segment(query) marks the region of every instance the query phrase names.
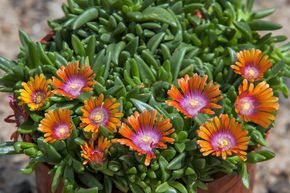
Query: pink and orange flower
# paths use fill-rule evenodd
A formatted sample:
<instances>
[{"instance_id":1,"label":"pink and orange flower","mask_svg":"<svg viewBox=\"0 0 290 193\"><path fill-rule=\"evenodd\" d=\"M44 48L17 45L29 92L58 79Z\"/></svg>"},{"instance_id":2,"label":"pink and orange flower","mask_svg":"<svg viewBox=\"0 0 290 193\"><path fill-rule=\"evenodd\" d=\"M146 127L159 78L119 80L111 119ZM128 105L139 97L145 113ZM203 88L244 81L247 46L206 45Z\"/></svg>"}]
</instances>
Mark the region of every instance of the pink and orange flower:
<instances>
[{"instance_id":1,"label":"pink and orange flower","mask_svg":"<svg viewBox=\"0 0 290 193\"><path fill-rule=\"evenodd\" d=\"M200 150L204 156L212 155L217 156L222 156L223 159L225 159L233 154L239 156L242 160L246 160L246 149L247 151L249 141L248 132L244 130L242 124L238 123L234 118L229 118L228 115L223 114L219 117L215 117L210 121L205 122L200 128L197 132L200 139L197 142L201 148Z\"/></svg>"},{"instance_id":2,"label":"pink and orange flower","mask_svg":"<svg viewBox=\"0 0 290 193\"><path fill-rule=\"evenodd\" d=\"M262 79L264 75L264 71L265 73L272 65L272 64L269 59L268 56L263 56L261 50L252 49L251 50L247 50L241 51L237 54L237 60L236 64L231 66L231 67L234 71L236 73L240 75L245 79L246 79L251 82Z\"/></svg>"},{"instance_id":3,"label":"pink and orange flower","mask_svg":"<svg viewBox=\"0 0 290 193\"><path fill-rule=\"evenodd\" d=\"M131 116L127 119L127 123L123 123L120 129L119 133L126 138L118 139L114 139L114 141L127 146L132 150L136 151L139 155L146 155L145 162L146 166L150 165L151 159L155 157L154 150L157 148L164 149L168 148L167 147L166 143L173 143L174 139L167 136L176 131L172 127L169 118L163 120L163 116L161 115L157 117L157 111L156 110L149 112L144 110L141 114L136 112Z\"/></svg>"},{"instance_id":4,"label":"pink and orange flower","mask_svg":"<svg viewBox=\"0 0 290 193\"><path fill-rule=\"evenodd\" d=\"M235 110L244 121L249 122L253 122L267 129L275 119L275 114L279 107L278 101L277 97L273 96L273 91L265 81L261 82L256 86L252 83L249 84L247 80L244 80L242 84L239 87L239 94L236 99Z\"/></svg>"},{"instance_id":5,"label":"pink and orange flower","mask_svg":"<svg viewBox=\"0 0 290 193\"><path fill-rule=\"evenodd\" d=\"M105 127L112 133L116 132L116 128L120 126L121 124L120 118L123 117L123 113L120 112L118 108L121 104L117 102L115 98L109 99L105 99L104 101L104 96L102 93L99 97L95 98L91 97L86 101L85 100L84 105L82 109L83 114L84 115L80 118L82 122L79 126L84 127L84 131L97 133L99 128L101 125Z\"/></svg>"},{"instance_id":6,"label":"pink and orange flower","mask_svg":"<svg viewBox=\"0 0 290 193\"><path fill-rule=\"evenodd\" d=\"M30 80L26 83L24 82L22 83L23 89L20 89L20 96L18 97L21 102L20 104L27 104L31 111L33 111L40 110L48 99L49 97L53 95L48 86L50 82L50 80L46 80L43 74L39 74L41 75L36 75L35 78L31 77L30 76Z\"/></svg>"},{"instance_id":7,"label":"pink and orange flower","mask_svg":"<svg viewBox=\"0 0 290 193\"><path fill-rule=\"evenodd\" d=\"M221 106L215 103L222 98L221 92L218 85L214 85L212 81L206 83L208 77L206 75L202 76L195 74L192 78L185 74L185 77L178 80L178 83L182 93L178 90L178 88L173 85L167 94L174 100L167 100L166 103L171 106L175 108L186 116L186 118L193 118L199 114L199 113L214 114L213 108L221 108Z\"/></svg>"},{"instance_id":8,"label":"pink and orange flower","mask_svg":"<svg viewBox=\"0 0 290 193\"><path fill-rule=\"evenodd\" d=\"M91 86L97 83L93 80L95 76L89 65L87 68L83 63L79 69L79 62L74 62L76 63L70 63L66 66L62 66L58 71L57 69L57 76L60 78L54 77L53 78L52 85L57 88L54 92L55 94L59 94L71 98L69 99L74 99L80 96L81 93L93 90L90 86Z\"/></svg>"},{"instance_id":9,"label":"pink and orange flower","mask_svg":"<svg viewBox=\"0 0 290 193\"><path fill-rule=\"evenodd\" d=\"M105 150L107 150L111 145L111 144L106 138L100 137L97 140L97 146L95 146L94 142L95 144L96 139L93 137L89 142L82 145L81 146L82 151L81 156L85 159L83 162L84 165L88 164L89 162L95 164L99 164L103 163L105 154Z\"/></svg>"},{"instance_id":10,"label":"pink and orange flower","mask_svg":"<svg viewBox=\"0 0 290 193\"><path fill-rule=\"evenodd\" d=\"M60 140L63 140L69 137L72 131L72 125L70 115L70 110L64 109L56 109L58 110L49 111L49 112L45 114L45 118L41 120L38 130L44 133L44 137L45 137L44 141L50 143Z\"/></svg>"}]
</instances>

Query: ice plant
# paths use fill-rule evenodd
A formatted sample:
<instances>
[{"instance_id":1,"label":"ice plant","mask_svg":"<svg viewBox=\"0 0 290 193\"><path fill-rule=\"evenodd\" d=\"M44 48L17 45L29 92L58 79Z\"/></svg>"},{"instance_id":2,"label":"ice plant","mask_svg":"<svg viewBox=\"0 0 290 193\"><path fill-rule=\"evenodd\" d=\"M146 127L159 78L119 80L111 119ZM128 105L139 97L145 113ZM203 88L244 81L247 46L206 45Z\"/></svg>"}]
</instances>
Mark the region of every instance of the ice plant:
<instances>
[{"instance_id":1,"label":"ice plant","mask_svg":"<svg viewBox=\"0 0 290 193\"><path fill-rule=\"evenodd\" d=\"M208 78L206 75L200 77L198 74L194 74L192 78L187 75L185 77L178 80L178 84L182 92L182 94L174 84L168 92L168 95L174 100L166 100L167 104L175 108L182 113L188 118L192 118L199 114L199 113L214 114L213 108L221 108L221 106L215 103L222 98L220 89L218 85L214 85L212 80L208 83L206 83Z\"/></svg>"},{"instance_id":2,"label":"ice plant","mask_svg":"<svg viewBox=\"0 0 290 193\"><path fill-rule=\"evenodd\" d=\"M85 165L89 163L97 164L101 164L104 160L105 150L107 150L111 145L111 143L106 138L100 137L97 139L96 140L94 136L87 144L87 142L82 145L81 146L82 151L81 156L85 159L83 162L84 166ZM97 145L95 145L95 142L97 142Z\"/></svg>"},{"instance_id":3,"label":"ice plant","mask_svg":"<svg viewBox=\"0 0 290 193\"><path fill-rule=\"evenodd\" d=\"M31 111L40 110L41 108L52 94L54 94L50 91L49 86L50 80L46 80L43 74L39 74L41 75L36 75L34 78L30 76L30 80L28 82L24 82L22 83L23 89L20 89L20 94L19 99L21 100L21 104L25 104L29 107Z\"/></svg>"},{"instance_id":4,"label":"ice plant","mask_svg":"<svg viewBox=\"0 0 290 193\"><path fill-rule=\"evenodd\" d=\"M243 130L243 126L234 119L236 118L229 118L229 115L223 114L218 117L215 117L211 120L204 123L197 132L200 139L196 142L200 145L200 150L205 157L211 154L216 156L220 156L224 159L233 154L238 155L242 160L246 160L246 151L248 147L249 138L247 130Z\"/></svg>"},{"instance_id":5,"label":"ice plant","mask_svg":"<svg viewBox=\"0 0 290 193\"><path fill-rule=\"evenodd\" d=\"M115 98L110 99L108 98L104 100L104 96L102 93L99 97L93 98L95 97L90 97L86 102L85 100L84 105L82 109L83 115L80 119L82 120L81 127L84 127L84 131L97 133L99 128L101 125L105 127L112 133L116 132L116 128L120 126L121 124L120 118L123 117L123 112L122 114L119 110L120 103L116 102Z\"/></svg>"},{"instance_id":6,"label":"ice plant","mask_svg":"<svg viewBox=\"0 0 290 193\"><path fill-rule=\"evenodd\" d=\"M63 192L144 192L148 193L163 192L198 192L212 179L221 173L232 174L239 174L245 186L249 186L248 173L252 180L252 173L246 171L248 163L255 163L273 158L275 154L261 147L266 145L266 136L274 124L275 115L278 108L277 97L280 93L287 97L289 93L285 79L290 76L289 62L290 58L289 43L275 44L286 40L285 36L273 36L271 29L278 29L279 26L261 18L272 13L272 9L255 12L251 10L254 1L170 0L70 0L63 7L63 18L48 22L51 28L49 34L38 42L32 41L24 32L20 30L21 51L16 60L11 61L0 56L0 69L4 71L0 79L0 92L9 92L18 98L12 103L16 108L16 103L28 113L27 120L23 123L21 116L17 118L17 113L22 114L22 109L5 120L19 124L17 131L24 141L0 143L0 155L22 153L30 156L30 163L23 171L27 173L33 171L38 164L45 164L52 168L53 181L51 191L56 190L59 183L63 182ZM225 189L220 183L213 191L209 185L208 192L216 192ZM235 192L240 189L238 181L229 192ZM271 30L266 35L258 33L264 30ZM44 73L35 78L27 79L38 73ZM43 78L52 79L51 84Z\"/></svg>"},{"instance_id":7,"label":"ice plant","mask_svg":"<svg viewBox=\"0 0 290 193\"><path fill-rule=\"evenodd\" d=\"M114 141L122 144L127 146L131 149L135 151L139 154L146 155L145 162L146 166L150 165L151 159L155 158L154 149L158 148L162 149L166 149L167 147L166 143L173 143L174 139L167 136L174 132L174 129L173 129L169 119L163 119L162 115L157 116L157 111L155 110L150 112L148 111L144 111L141 113L136 112L128 118L126 123L123 123L119 131L120 134L126 138L119 139L115 139Z\"/></svg>"},{"instance_id":8,"label":"ice plant","mask_svg":"<svg viewBox=\"0 0 290 193\"><path fill-rule=\"evenodd\" d=\"M62 140L68 138L70 135L72 131L72 125L70 115L70 110L62 109L58 109L56 110L52 110L45 114L45 115L44 119L42 119L38 128L38 130L44 133L44 137L45 137L44 141L50 143L54 142L58 140Z\"/></svg>"},{"instance_id":9,"label":"ice plant","mask_svg":"<svg viewBox=\"0 0 290 193\"><path fill-rule=\"evenodd\" d=\"M273 96L273 91L265 81L261 82L255 86L253 83L249 83L246 79L239 87L239 94L237 97L235 105L235 110L244 121L249 122L253 122L265 128L268 128L275 118L275 114L279 107L278 101L278 97Z\"/></svg>"},{"instance_id":10,"label":"ice plant","mask_svg":"<svg viewBox=\"0 0 290 193\"><path fill-rule=\"evenodd\" d=\"M90 66L85 67L83 63L79 68L79 63L78 61L74 63L70 63L66 66L62 66L61 68L57 70L57 77L53 77L52 85L57 89L53 91L55 94L59 94L71 98L69 99L74 99L78 97L83 92L91 91L92 90L91 86L97 83L93 80L95 76L95 73L91 70Z\"/></svg>"},{"instance_id":11,"label":"ice plant","mask_svg":"<svg viewBox=\"0 0 290 193\"><path fill-rule=\"evenodd\" d=\"M236 64L231 66L231 67L235 72L235 73L239 74L245 79L252 82L263 78L264 74L272 65L267 55L263 56L263 54L260 50L254 49L250 49L252 50L248 50L240 51L237 55L237 60Z\"/></svg>"}]
</instances>

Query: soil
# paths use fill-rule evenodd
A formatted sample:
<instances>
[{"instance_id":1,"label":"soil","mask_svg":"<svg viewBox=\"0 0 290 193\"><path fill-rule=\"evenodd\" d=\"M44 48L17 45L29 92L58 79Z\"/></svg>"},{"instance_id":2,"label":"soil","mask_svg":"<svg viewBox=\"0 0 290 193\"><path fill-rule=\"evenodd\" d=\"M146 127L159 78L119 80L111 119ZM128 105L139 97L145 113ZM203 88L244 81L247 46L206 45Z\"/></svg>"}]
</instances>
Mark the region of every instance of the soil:
<instances>
[{"instance_id":1,"label":"soil","mask_svg":"<svg viewBox=\"0 0 290 193\"><path fill-rule=\"evenodd\" d=\"M48 28L46 22L47 19L57 18L62 16L61 5L65 0L0 0L0 55L12 59L16 57L19 49L18 29L20 28L27 32L34 40L39 40L47 32ZM258 164L254 193L290 193L290 141L290 118L289 120L290 106L289 100L282 97L280 101L281 107L278 114L275 128L272 129L268 141L268 148L276 153L276 157L270 161ZM23 168L27 163L27 157L20 155L15 156L0 157L0 193L35 193L35 188L34 175L25 175L20 173L19 169ZM286 34L290 38L290 0L256 0L255 9L276 7L277 11L270 19L283 25L283 29L275 32L275 34ZM8 139L15 129L14 125L5 123L3 119L12 113L8 105L8 95L0 92L0 125L2 125L0 132L0 143Z\"/></svg>"}]
</instances>

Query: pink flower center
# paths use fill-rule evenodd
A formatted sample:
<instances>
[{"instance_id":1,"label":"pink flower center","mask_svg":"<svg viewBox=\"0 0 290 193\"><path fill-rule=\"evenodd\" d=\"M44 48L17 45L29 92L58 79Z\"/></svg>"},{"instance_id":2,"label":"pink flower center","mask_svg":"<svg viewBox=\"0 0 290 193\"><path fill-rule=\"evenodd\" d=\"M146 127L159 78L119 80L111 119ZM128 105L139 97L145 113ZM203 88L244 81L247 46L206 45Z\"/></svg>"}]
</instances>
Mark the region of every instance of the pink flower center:
<instances>
[{"instance_id":1,"label":"pink flower center","mask_svg":"<svg viewBox=\"0 0 290 193\"><path fill-rule=\"evenodd\" d=\"M141 149L147 152L149 152L153 150L156 146L157 144L160 140L160 134L157 133L157 131L149 130L144 130L137 133L136 134L133 138L132 140L136 146L137 146Z\"/></svg>"},{"instance_id":2,"label":"pink flower center","mask_svg":"<svg viewBox=\"0 0 290 193\"><path fill-rule=\"evenodd\" d=\"M188 96L184 98L181 102L181 106L192 116L196 116L200 111L203 108L207 105L207 100L201 95L191 95L193 96Z\"/></svg>"},{"instance_id":3,"label":"pink flower center","mask_svg":"<svg viewBox=\"0 0 290 193\"><path fill-rule=\"evenodd\" d=\"M251 79L255 79L258 78L259 74L259 70L255 67L251 66L247 66L246 68L245 66L244 74L245 72L245 76Z\"/></svg>"},{"instance_id":4,"label":"pink flower center","mask_svg":"<svg viewBox=\"0 0 290 193\"><path fill-rule=\"evenodd\" d=\"M98 108L100 107L96 108L90 112L90 120L96 125L101 125L99 124L105 125L108 120L109 116L107 111L103 108Z\"/></svg>"},{"instance_id":5,"label":"pink flower center","mask_svg":"<svg viewBox=\"0 0 290 193\"><path fill-rule=\"evenodd\" d=\"M41 91L37 91L33 94L32 99L32 100L35 104L39 104L43 102L46 96L45 92Z\"/></svg>"},{"instance_id":6,"label":"pink flower center","mask_svg":"<svg viewBox=\"0 0 290 193\"><path fill-rule=\"evenodd\" d=\"M214 134L212 138L211 139L211 144L214 150L222 151L226 150L230 150L232 148L236 145L236 141L234 137L231 133L225 132L220 132L215 134Z\"/></svg>"},{"instance_id":7,"label":"pink flower center","mask_svg":"<svg viewBox=\"0 0 290 193\"><path fill-rule=\"evenodd\" d=\"M80 77L71 77L64 85L64 91L70 94L75 97L78 97L81 93L81 91L85 85L85 81Z\"/></svg>"},{"instance_id":8,"label":"pink flower center","mask_svg":"<svg viewBox=\"0 0 290 193\"><path fill-rule=\"evenodd\" d=\"M55 127L53 131L54 135L59 139L63 139L63 138L67 137L68 133L69 135L70 130L68 125L64 123L65 124L60 124Z\"/></svg>"},{"instance_id":9,"label":"pink flower center","mask_svg":"<svg viewBox=\"0 0 290 193\"><path fill-rule=\"evenodd\" d=\"M244 115L252 115L255 111L255 100L254 102L253 98L249 97L243 97L245 98L241 98L240 101L240 113Z\"/></svg>"}]
</instances>

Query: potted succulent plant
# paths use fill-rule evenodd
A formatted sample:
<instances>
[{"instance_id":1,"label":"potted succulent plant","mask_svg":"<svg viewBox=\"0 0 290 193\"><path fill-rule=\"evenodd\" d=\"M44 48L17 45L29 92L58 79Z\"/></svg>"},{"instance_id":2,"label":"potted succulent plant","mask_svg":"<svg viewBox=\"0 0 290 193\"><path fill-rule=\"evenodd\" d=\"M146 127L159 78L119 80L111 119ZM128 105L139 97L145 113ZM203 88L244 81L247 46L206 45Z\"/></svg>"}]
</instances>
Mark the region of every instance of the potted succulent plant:
<instances>
[{"instance_id":1,"label":"potted succulent plant","mask_svg":"<svg viewBox=\"0 0 290 193\"><path fill-rule=\"evenodd\" d=\"M24 32L20 31L21 49L16 61L11 61L0 57L0 68L5 72L0 81L0 91L12 93L10 104L15 114L7 117L6 121L16 123L17 129L10 141L0 145L0 155L19 153L28 155L30 159L28 166L20 171L27 174L36 170L39 193L50 192L88 193L93 192L109 193L114 192L151 193L175 192L188 193L200 192L222 193L231 192L242 193L251 192L255 163L273 158L275 154L263 148L266 144L265 138L273 126L278 107L278 98L279 92L288 98L288 90L283 77L290 77L290 66L289 43L279 47L275 44L286 41L286 36L273 36L271 32L261 36L258 31L280 29L280 25L261 19L273 13L272 9L252 11L253 0L242 1L232 0L178 0L174 1L156 0L68 0L67 4L63 5L64 17L53 21L48 21L52 31L39 42L33 42Z\"/></svg>"}]
</instances>

